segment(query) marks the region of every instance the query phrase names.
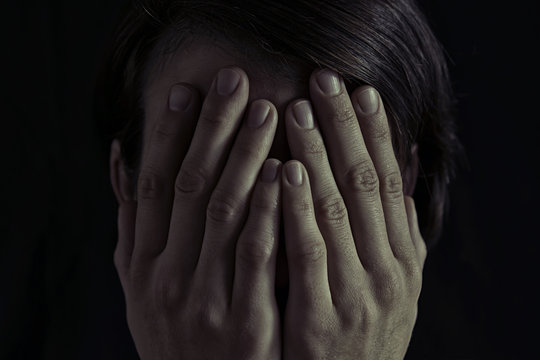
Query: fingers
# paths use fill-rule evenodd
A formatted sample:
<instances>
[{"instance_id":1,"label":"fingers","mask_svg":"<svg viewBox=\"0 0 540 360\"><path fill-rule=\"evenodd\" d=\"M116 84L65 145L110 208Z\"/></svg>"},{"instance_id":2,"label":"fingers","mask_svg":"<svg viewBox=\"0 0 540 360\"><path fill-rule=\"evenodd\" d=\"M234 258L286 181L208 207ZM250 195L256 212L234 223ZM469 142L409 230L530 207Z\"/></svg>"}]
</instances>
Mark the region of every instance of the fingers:
<instances>
[{"instance_id":1,"label":"fingers","mask_svg":"<svg viewBox=\"0 0 540 360\"><path fill-rule=\"evenodd\" d=\"M197 276L204 280L206 285L219 292L220 287L230 294L232 289L235 251L236 242L249 211L249 199L257 179L258 174L269 152L277 126L277 111L272 103L266 100L256 100L250 106L247 117L236 140L220 179L212 195L208 205L203 243L197 269Z\"/></svg>"},{"instance_id":2,"label":"fingers","mask_svg":"<svg viewBox=\"0 0 540 360\"><path fill-rule=\"evenodd\" d=\"M224 167L237 130L240 125L249 94L249 84L247 76L243 70L235 67L220 70L213 82L203 105L188 152L183 161L175 182L175 190L168 245L164 254L173 271L182 276L191 276L196 266L201 249L204 232L206 213L209 199L219 179Z\"/></svg>"},{"instance_id":3,"label":"fingers","mask_svg":"<svg viewBox=\"0 0 540 360\"><path fill-rule=\"evenodd\" d=\"M182 85L178 84L171 87L167 108L163 109L162 117L156 120L156 124L152 131L151 137L142 160L137 189L137 205L136 236L133 253L134 258L139 260L155 258L166 247L174 189L174 183L181 161L185 154L188 144L185 133L191 134L196 120L196 114L198 110L198 96L195 90L189 85Z\"/></svg>"},{"instance_id":4,"label":"fingers","mask_svg":"<svg viewBox=\"0 0 540 360\"><path fill-rule=\"evenodd\" d=\"M427 248L419 229L419 227L416 209L414 199L409 196L405 196L405 201L408 219L409 228L417 254L419 265L423 268L427 255Z\"/></svg>"},{"instance_id":5,"label":"fingers","mask_svg":"<svg viewBox=\"0 0 540 360\"><path fill-rule=\"evenodd\" d=\"M323 133L334 176L349 212L352 230L359 258L366 269L373 269L385 264L389 264L393 258L386 231L385 219L379 191L376 168L364 141L366 137L362 133L360 126L344 84L342 80L334 77L335 73L328 70L314 72L310 80L310 93L317 118ZM329 89L332 84L337 87L333 90Z\"/></svg>"},{"instance_id":6,"label":"fingers","mask_svg":"<svg viewBox=\"0 0 540 360\"><path fill-rule=\"evenodd\" d=\"M250 209L248 218L236 245L236 258L232 299L232 305L244 311L249 307L270 306L274 299L274 290L276 266L276 258L280 228L279 223L281 212L281 163L273 158L265 161L251 199Z\"/></svg>"},{"instance_id":7,"label":"fingers","mask_svg":"<svg viewBox=\"0 0 540 360\"><path fill-rule=\"evenodd\" d=\"M353 283L358 283L362 267L357 254L349 220L347 209L334 179L323 140L313 114L310 102L306 100L291 103L285 112L287 135L289 142L292 156L304 165L309 175L317 223L325 242L328 255L328 273L332 294L344 292L337 287L349 288Z\"/></svg>"},{"instance_id":8,"label":"fingers","mask_svg":"<svg viewBox=\"0 0 540 360\"><path fill-rule=\"evenodd\" d=\"M367 148L375 167L379 181L379 191L383 208L389 242L396 259L406 263L415 258L414 246L411 240L404 200L402 177L392 144L391 134L384 107L377 91L371 87L366 86L356 89L352 96L354 108L357 115Z\"/></svg>"},{"instance_id":9,"label":"fingers","mask_svg":"<svg viewBox=\"0 0 540 360\"><path fill-rule=\"evenodd\" d=\"M282 172L282 182L283 216L286 248L289 271L289 297L288 302L293 308L300 309L304 308L321 310L321 307L328 307L332 305L332 299L329 284L327 268L327 255L325 243L317 225L311 193L310 184L307 172L302 164L295 159L286 163Z\"/></svg>"}]
</instances>

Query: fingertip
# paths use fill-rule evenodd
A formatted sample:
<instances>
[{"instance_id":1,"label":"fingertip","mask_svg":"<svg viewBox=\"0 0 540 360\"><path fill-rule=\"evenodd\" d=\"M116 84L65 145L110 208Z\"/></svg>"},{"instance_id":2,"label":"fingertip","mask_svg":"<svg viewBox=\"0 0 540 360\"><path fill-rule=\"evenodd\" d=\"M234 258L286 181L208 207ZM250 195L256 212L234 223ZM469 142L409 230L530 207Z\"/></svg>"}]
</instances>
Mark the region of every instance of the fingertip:
<instances>
[{"instance_id":1,"label":"fingertip","mask_svg":"<svg viewBox=\"0 0 540 360\"><path fill-rule=\"evenodd\" d=\"M265 99L261 99L263 100L269 105L270 109L269 114L268 112L268 117L267 121L271 121L276 123L277 126L278 117L279 117L278 111L274 103L269 100ZM271 159L279 162L281 162L280 161L276 159Z\"/></svg>"},{"instance_id":2,"label":"fingertip","mask_svg":"<svg viewBox=\"0 0 540 360\"><path fill-rule=\"evenodd\" d=\"M213 82L210 90L221 96L232 96L239 94L242 96L249 96L249 77L243 69L237 66L227 66L220 68L214 76ZM219 82L220 74L224 75Z\"/></svg>"},{"instance_id":3,"label":"fingertip","mask_svg":"<svg viewBox=\"0 0 540 360\"><path fill-rule=\"evenodd\" d=\"M267 159L263 164L260 176L260 180L263 182L267 183L271 183L275 181L279 178L280 168L280 162L275 159Z\"/></svg>"},{"instance_id":4,"label":"fingertip","mask_svg":"<svg viewBox=\"0 0 540 360\"><path fill-rule=\"evenodd\" d=\"M286 163L282 172L282 177L283 183L289 187L299 187L304 184L307 179L305 168L302 163L296 160L291 160Z\"/></svg>"},{"instance_id":5,"label":"fingertip","mask_svg":"<svg viewBox=\"0 0 540 360\"><path fill-rule=\"evenodd\" d=\"M363 85L355 89L351 96L351 101L358 117L360 121L364 118L367 119L377 118L381 118L386 116L386 114L382 98L378 90L371 86L367 85Z\"/></svg>"}]
</instances>

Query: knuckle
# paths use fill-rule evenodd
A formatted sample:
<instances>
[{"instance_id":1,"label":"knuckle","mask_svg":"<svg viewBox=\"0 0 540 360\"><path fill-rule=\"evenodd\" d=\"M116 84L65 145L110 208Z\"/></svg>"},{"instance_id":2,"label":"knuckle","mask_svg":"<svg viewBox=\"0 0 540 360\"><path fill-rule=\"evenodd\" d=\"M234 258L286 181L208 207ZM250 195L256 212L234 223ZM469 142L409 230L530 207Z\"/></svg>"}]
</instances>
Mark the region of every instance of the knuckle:
<instances>
[{"instance_id":1,"label":"knuckle","mask_svg":"<svg viewBox=\"0 0 540 360\"><path fill-rule=\"evenodd\" d=\"M243 159L256 159L260 158L267 148L268 143L259 143L257 144L253 142L249 141L240 141L236 143L233 150L236 155Z\"/></svg>"},{"instance_id":2,"label":"knuckle","mask_svg":"<svg viewBox=\"0 0 540 360\"><path fill-rule=\"evenodd\" d=\"M383 176L380 181L382 190L390 199L397 199L401 198L403 191L403 186L401 174L397 171L393 171Z\"/></svg>"},{"instance_id":3,"label":"knuckle","mask_svg":"<svg viewBox=\"0 0 540 360\"><path fill-rule=\"evenodd\" d=\"M237 248L237 257L241 264L249 268L258 267L267 264L273 255L275 238L273 234L272 230L260 230L257 232L260 236L252 236L247 240L239 242Z\"/></svg>"},{"instance_id":4,"label":"knuckle","mask_svg":"<svg viewBox=\"0 0 540 360\"><path fill-rule=\"evenodd\" d=\"M405 284L403 283L403 279L401 275L395 271L390 271L392 272L388 272L379 279L378 284L377 290L379 302L383 305L389 307L393 307L402 300L405 293Z\"/></svg>"},{"instance_id":5,"label":"knuckle","mask_svg":"<svg viewBox=\"0 0 540 360\"><path fill-rule=\"evenodd\" d=\"M338 325L339 319L333 317L326 314L316 314L307 321L307 329L309 330L304 331L304 341L308 344L318 344L324 343L330 339L335 338L335 334L340 332L339 323Z\"/></svg>"},{"instance_id":6,"label":"knuckle","mask_svg":"<svg viewBox=\"0 0 540 360\"><path fill-rule=\"evenodd\" d=\"M211 114L205 112L200 114L200 120L198 120L204 123L210 124L210 126L213 126L221 124L227 124L229 121L229 117L227 111L216 111L215 113L211 113Z\"/></svg>"},{"instance_id":7,"label":"knuckle","mask_svg":"<svg viewBox=\"0 0 540 360\"><path fill-rule=\"evenodd\" d=\"M304 150L303 148L304 153L313 158L318 160L322 160L326 159L327 155L326 154L326 149L323 140L319 138L315 139L317 140L308 141L304 146Z\"/></svg>"},{"instance_id":8,"label":"knuckle","mask_svg":"<svg viewBox=\"0 0 540 360\"><path fill-rule=\"evenodd\" d=\"M360 325L362 333L367 333L377 326L377 324L380 324L380 320L381 316L380 311L376 304L374 302L370 302L364 305L360 311L361 317Z\"/></svg>"},{"instance_id":9,"label":"knuckle","mask_svg":"<svg viewBox=\"0 0 540 360\"><path fill-rule=\"evenodd\" d=\"M415 250L413 246L410 252L403 257L400 261L406 274L408 278L415 279L422 276L421 275L422 268Z\"/></svg>"},{"instance_id":10,"label":"knuckle","mask_svg":"<svg viewBox=\"0 0 540 360\"><path fill-rule=\"evenodd\" d=\"M333 194L331 195L320 199L315 203L316 209L317 214L318 212L319 217L330 223L337 224L344 224L348 218L347 208L342 197L338 195Z\"/></svg>"},{"instance_id":11,"label":"knuckle","mask_svg":"<svg viewBox=\"0 0 540 360\"><path fill-rule=\"evenodd\" d=\"M194 317L194 324L199 330L203 334L207 334L210 336L217 336L223 332L224 326L225 317L219 306L217 306L214 302L210 301L203 301L198 301L198 305L194 306L195 311L193 315Z\"/></svg>"},{"instance_id":12,"label":"knuckle","mask_svg":"<svg viewBox=\"0 0 540 360\"><path fill-rule=\"evenodd\" d=\"M207 182L205 173L202 168L196 167L190 165L184 161L178 174L175 183L175 191L176 195L187 196L191 196L198 195L202 193L206 187Z\"/></svg>"},{"instance_id":13,"label":"knuckle","mask_svg":"<svg viewBox=\"0 0 540 360\"><path fill-rule=\"evenodd\" d=\"M234 221L239 214L240 204L238 204L238 201L234 200L234 196L231 195L222 190L216 189L213 194L208 205L207 210L207 217L218 223L230 223Z\"/></svg>"},{"instance_id":14,"label":"knuckle","mask_svg":"<svg viewBox=\"0 0 540 360\"><path fill-rule=\"evenodd\" d=\"M159 121L155 127L152 142L160 144L168 142L177 135L178 131L178 126L175 125L179 122L171 121Z\"/></svg>"},{"instance_id":15,"label":"knuckle","mask_svg":"<svg viewBox=\"0 0 540 360\"><path fill-rule=\"evenodd\" d=\"M399 250L399 255L398 259L401 264L402 265L406 275L409 277L415 276L418 271L421 271L421 265L419 261L418 256L414 247L409 248L407 247L403 250Z\"/></svg>"},{"instance_id":16,"label":"knuckle","mask_svg":"<svg viewBox=\"0 0 540 360\"><path fill-rule=\"evenodd\" d=\"M164 180L158 173L158 172L150 167L144 168L139 175L137 183L137 195L139 199L155 199L160 197L164 192Z\"/></svg>"},{"instance_id":17,"label":"knuckle","mask_svg":"<svg viewBox=\"0 0 540 360\"><path fill-rule=\"evenodd\" d=\"M342 128L349 128L358 125L358 121L355 113L353 109L349 106L344 105L340 104L339 107L340 110L335 112L335 115L333 116L332 123Z\"/></svg>"},{"instance_id":18,"label":"knuckle","mask_svg":"<svg viewBox=\"0 0 540 360\"><path fill-rule=\"evenodd\" d=\"M377 174L373 165L370 160L365 160L353 166L347 171L345 178L348 185L353 191L358 192L367 196L374 196L378 194L379 190L379 180Z\"/></svg>"},{"instance_id":19,"label":"knuckle","mask_svg":"<svg viewBox=\"0 0 540 360\"><path fill-rule=\"evenodd\" d=\"M291 254L292 261L302 265L308 265L317 264L325 260L327 251L325 245L321 243L315 242L308 242L303 244Z\"/></svg>"},{"instance_id":20,"label":"knuckle","mask_svg":"<svg viewBox=\"0 0 540 360\"><path fill-rule=\"evenodd\" d=\"M408 264L405 269L407 280L408 287L412 293L415 298L419 297L421 289L423 275L422 270L422 266L415 261L413 264Z\"/></svg>"},{"instance_id":21,"label":"knuckle","mask_svg":"<svg viewBox=\"0 0 540 360\"><path fill-rule=\"evenodd\" d=\"M380 312L377 305L374 301L368 301L364 299L357 302L354 307L349 307L345 310L341 312L340 317L341 326L345 332L353 333L357 333L359 332L365 334L372 330L380 322Z\"/></svg>"},{"instance_id":22,"label":"knuckle","mask_svg":"<svg viewBox=\"0 0 540 360\"><path fill-rule=\"evenodd\" d=\"M314 211L313 207L311 203L308 199L303 199L299 201L292 204L291 203L291 208L293 212L301 217L307 218L313 215Z\"/></svg>"}]
</instances>

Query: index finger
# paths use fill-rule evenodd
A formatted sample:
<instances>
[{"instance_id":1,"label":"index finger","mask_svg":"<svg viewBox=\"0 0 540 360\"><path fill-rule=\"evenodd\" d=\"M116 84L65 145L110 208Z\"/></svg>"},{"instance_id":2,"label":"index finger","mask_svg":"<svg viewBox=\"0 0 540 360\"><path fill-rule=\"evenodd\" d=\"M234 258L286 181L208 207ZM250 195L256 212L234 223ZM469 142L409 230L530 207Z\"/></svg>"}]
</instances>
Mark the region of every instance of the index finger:
<instances>
[{"instance_id":1,"label":"index finger","mask_svg":"<svg viewBox=\"0 0 540 360\"><path fill-rule=\"evenodd\" d=\"M193 274L199 260L205 234L205 224L207 220L207 209L212 194L221 176L229 155L248 102L249 90L249 80L246 73L238 67L222 68L215 78L201 110L194 135L187 154L183 161L176 179L172 218L170 226L169 240L165 252L166 260L177 273L186 276Z\"/></svg>"},{"instance_id":2,"label":"index finger","mask_svg":"<svg viewBox=\"0 0 540 360\"><path fill-rule=\"evenodd\" d=\"M169 98L160 114L160 118L156 120L150 136L150 140L145 148L142 159L137 189L137 209L135 237L135 242L132 256L136 259L151 259L158 255L165 247L168 233L174 188L174 180L180 167L180 163L189 145L185 134L192 134L196 119L195 115L198 110L198 98L196 90L190 84L175 84L170 90ZM152 124L152 118L147 120Z\"/></svg>"}]
</instances>

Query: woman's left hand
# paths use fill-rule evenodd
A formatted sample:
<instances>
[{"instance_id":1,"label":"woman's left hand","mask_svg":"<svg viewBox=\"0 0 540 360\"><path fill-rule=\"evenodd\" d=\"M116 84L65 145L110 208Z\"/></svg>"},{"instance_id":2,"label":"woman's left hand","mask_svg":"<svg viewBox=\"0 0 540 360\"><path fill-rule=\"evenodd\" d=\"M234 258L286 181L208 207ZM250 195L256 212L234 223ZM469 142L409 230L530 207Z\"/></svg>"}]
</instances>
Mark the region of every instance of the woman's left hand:
<instances>
[{"instance_id":1,"label":"woman's left hand","mask_svg":"<svg viewBox=\"0 0 540 360\"><path fill-rule=\"evenodd\" d=\"M388 121L378 92L367 86L358 87L349 98L344 81L329 70L318 70L312 75L310 81L310 93L313 104L306 100L295 101L288 106L285 117L289 145L294 159L285 165L282 173L283 195L283 214L290 287L285 317L283 341L285 359L404 359L417 315L417 303L421 289L423 265L426 257L426 247L419 230L413 198L403 195L402 178L392 145ZM299 168L301 178L290 171ZM293 179L299 180L300 185L294 185ZM306 123L307 129L298 124Z\"/></svg>"}]
</instances>

